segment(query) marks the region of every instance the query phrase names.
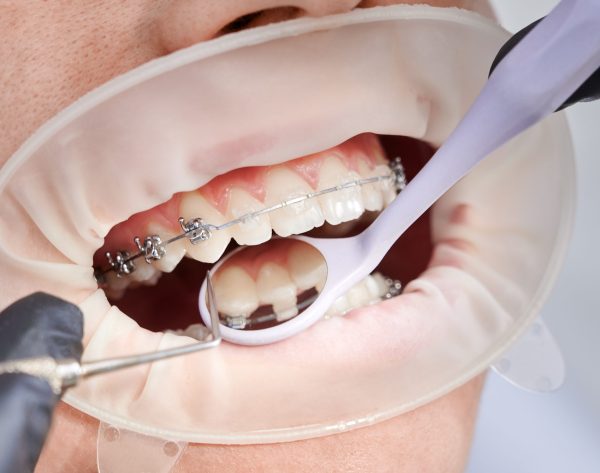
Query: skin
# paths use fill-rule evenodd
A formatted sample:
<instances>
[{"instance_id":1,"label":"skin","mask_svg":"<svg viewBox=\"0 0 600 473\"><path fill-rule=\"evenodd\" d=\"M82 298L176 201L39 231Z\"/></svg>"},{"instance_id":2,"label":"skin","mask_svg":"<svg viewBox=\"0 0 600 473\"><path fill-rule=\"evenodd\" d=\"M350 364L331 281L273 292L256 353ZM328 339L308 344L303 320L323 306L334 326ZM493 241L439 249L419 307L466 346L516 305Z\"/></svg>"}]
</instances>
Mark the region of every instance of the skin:
<instances>
[{"instance_id":1,"label":"skin","mask_svg":"<svg viewBox=\"0 0 600 473\"><path fill-rule=\"evenodd\" d=\"M135 0L128 1L0 0L0 29L3 33L0 48L0 108L4 111L0 116L0 166L44 122L87 92L114 77L151 60L187 46L236 30L302 16L320 16L349 11L354 8L412 2L385 0L230 0ZM282 444L239 446L190 445L173 471L239 471L416 472L463 472L470 445L483 379L478 377L455 391L414 411L376 425L332 436ZM57 410L51 434L35 472L96 472L96 442L98 421L62 403ZM490 14L487 4L473 0L438 0L426 2L436 6L459 6ZM235 21L254 12L265 12L247 21Z\"/></svg>"}]
</instances>

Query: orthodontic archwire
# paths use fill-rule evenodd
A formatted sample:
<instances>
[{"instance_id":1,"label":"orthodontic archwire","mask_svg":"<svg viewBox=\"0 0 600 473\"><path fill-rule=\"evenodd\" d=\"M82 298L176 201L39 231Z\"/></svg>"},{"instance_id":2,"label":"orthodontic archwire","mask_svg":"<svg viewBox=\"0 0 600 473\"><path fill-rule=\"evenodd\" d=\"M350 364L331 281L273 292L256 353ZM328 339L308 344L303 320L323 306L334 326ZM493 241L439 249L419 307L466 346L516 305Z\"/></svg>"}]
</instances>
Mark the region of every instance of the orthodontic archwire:
<instances>
[{"instance_id":1,"label":"orthodontic archwire","mask_svg":"<svg viewBox=\"0 0 600 473\"><path fill-rule=\"evenodd\" d=\"M251 318L239 315L225 315L222 320L227 327L243 330L259 324L276 321L278 316L274 313L261 315ZM402 284L399 280L388 278L384 280L387 290L377 301L371 301L370 303L378 302L381 300L387 300L401 294L403 288ZM295 305L299 312L301 312L315 301L319 295L318 293ZM328 319L332 317L326 314L323 318Z\"/></svg>"},{"instance_id":2,"label":"orthodontic archwire","mask_svg":"<svg viewBox=\"0 0 600 473\"><path fill-rule=\"evenodd\" d=\"M186 221L183 217L177 219L183 232L165 241L158 235L150 235L142 238L135 236L134 243L138 251L134 253L126 250L119 250L113 253L105 252L108 266L104 268L94 268L94 277L100 286L106 285L106 274L113 272L119 277L124 277L133 273L136 269L135 260L143 258L147 264L160 260L166 254L167 246L186 237L192 245L196 245L209 239L213 232L222 230L235 225L248 222L255 218L282 208L298 204L306 200L330 193L387 180L391 180L397 192L401 192L406 186L406 177L400 157L396 157L389 162L391 173L384 175L358 179L327 188L288 199L279 203L244 215L219 225L207 223L201 218L192 218Z\"/></svg>"}]
</instances>

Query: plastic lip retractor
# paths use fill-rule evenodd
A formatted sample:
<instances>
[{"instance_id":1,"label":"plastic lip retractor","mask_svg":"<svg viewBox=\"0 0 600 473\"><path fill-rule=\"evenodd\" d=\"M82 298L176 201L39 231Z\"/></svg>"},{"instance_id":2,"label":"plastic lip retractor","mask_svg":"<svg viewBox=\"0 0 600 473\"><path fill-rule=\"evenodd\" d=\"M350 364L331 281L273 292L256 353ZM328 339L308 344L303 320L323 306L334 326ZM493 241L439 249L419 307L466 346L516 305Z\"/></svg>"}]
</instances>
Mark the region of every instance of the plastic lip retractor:
<instances>
[{"instance_id":1,"label":"plastic lip retractor","mask_svg":"<svg viewBox=\"0 0 600 473\"><path fill-rule=\"evenodd\" d=\"M211 316L211 334L205 340L173 348L152 352L79 363L76 359L55 359L48 356L22 359L4 362L0 363L0 374L20 373L27 374L40 378L45 379L56 394L60 394L65 390L78 384L81 380L89 377L168 359L185 355L216 347L221 343L220 325L218 321L218 312L215 304L210 271L208 271L205 281L208 287L207 294L209 299L208 306Z\"/></svg>"},{"instance_id":2,"label":"plastic lip retractor","mask_svg":"<svg viewBox=\"0 0 600 473\"><path fill-rule=\"evenodd\" d=\"M595 0L563 0L500 62L469 110L445 142L405 189L378 217L364 232L352 238L322 239L299 236L293 237L314 246L324 258L327 266L327 279L321 292L311 305L296 317L273 327L250 331L239 330L224 326L220 329L224 340L244 345L256 345L273 343L290 337L309 327L319 320L333 302L354 284L372 272L394 243L423 212L488 154L553 112L600 67L600 4ZM211 329L214 318L207 306L207 284L205 280L200 290L199 301L200 314L205 324Z\"/></svg>"}]
</instances>

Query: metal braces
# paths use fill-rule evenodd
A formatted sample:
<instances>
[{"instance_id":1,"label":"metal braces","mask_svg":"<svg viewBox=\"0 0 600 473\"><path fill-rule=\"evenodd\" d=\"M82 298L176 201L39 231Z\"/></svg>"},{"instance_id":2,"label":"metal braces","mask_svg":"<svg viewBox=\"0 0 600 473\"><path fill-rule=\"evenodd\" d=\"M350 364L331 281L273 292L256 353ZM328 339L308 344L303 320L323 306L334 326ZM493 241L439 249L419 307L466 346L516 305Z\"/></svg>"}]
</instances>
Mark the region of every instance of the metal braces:
<instances>
[{"instance_id":1,"label":"metal braces","mask_svg":"<svg viewBox=\"0 0 600 473\"><path fill-rule=\"evenodd\" d=\"M406 177L400 158L396 157L389 164L391 172L385 175L359 179L343 183L336 186L294 197L274 205L252 212L243 215L233 220L217 225L207 223L201 218L193 218L186 221L182 216L178 220L183 233L163 241L159 235L146 236L143 240L137 236L133 239L138 251L134 253L124 250L120 250L113 253L109 252L105 254L108 266L104 268L95 268L94 275L99 285L106 285L106 275L111 272L115 273L117 277L125 277L136 271L135 260L142 258L149 264L162 258L166 253L166 246L186 237L194 246L211 238L213 232L225 229L238 224L245 223L263 215L285 207L297 204L306 200L330 193L350 188L387 180L391 181L397 192L401 192L406 186Z\"/></svg>"},{"instance_id":2,"label":"metal braces","mask_svg":"<svg viewBox=\"0 0 600 473\"><path fill-rule=\"evenodd\" d=\"M227 327L235 329L242 330L250 328L254 325L262 324L268 322L275 321L278 316L274 313L268 314L250 318L242 316L230 316L228 315L220 319ZM381 296L381 300L387 300L397 296L402 292L403 287L401 282L390 278L386 278L385 283L387 286L387 292ZM297 306L299 313L312 304L320 294L315 294L315 295L303 301L299 304ZM325 319L332 318L329 316L324 316Z\"/></svg>"}]
</instances>

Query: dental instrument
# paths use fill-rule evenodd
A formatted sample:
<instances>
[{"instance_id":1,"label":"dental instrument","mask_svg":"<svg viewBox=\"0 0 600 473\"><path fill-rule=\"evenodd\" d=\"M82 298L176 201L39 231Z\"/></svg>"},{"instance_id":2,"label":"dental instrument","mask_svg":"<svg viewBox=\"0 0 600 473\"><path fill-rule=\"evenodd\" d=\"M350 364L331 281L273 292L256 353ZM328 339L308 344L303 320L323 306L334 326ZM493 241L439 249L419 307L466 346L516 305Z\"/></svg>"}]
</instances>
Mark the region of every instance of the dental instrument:
<instances>
[{"instance_id":1,"label":"dental instrument","mask_svg":"<svg viewBox=\"0 0 600 473\"><path fill-rule=\"evenodd\" d=\"M333 302L353 285L373 271L393 244L420 215L424 212L445 192L491 152L556 110L600 67L600 4L593 0L563 0L499 63L469 110L442 146L399 196L378 217L367 229L357 236L345 238L324 239L301 236L290 237L310 244L320 252L327 264L327 277L324 287L311 305L295 317L275 326L258 330L241 330L223 325L221 329L224 340L243 345L259 345L277 342L293 336L317 322ZM207 305L207 282L200 289L199 300L200 313L205 324L210 328L213 324ZM214 272L226 259L221 261L213 268Z\"/></svg>"}]
</instances>

